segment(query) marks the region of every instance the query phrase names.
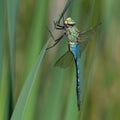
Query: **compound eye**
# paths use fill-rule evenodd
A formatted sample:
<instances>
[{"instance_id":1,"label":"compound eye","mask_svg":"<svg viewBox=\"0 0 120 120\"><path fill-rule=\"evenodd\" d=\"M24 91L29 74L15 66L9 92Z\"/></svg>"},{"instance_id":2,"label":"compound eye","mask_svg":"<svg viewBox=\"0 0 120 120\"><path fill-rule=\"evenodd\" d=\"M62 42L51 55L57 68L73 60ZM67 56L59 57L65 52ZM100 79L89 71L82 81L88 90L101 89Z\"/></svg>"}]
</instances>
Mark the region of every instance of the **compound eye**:
<instances>
[{"instance_id":1,"label":"compound eye","mask_svg":"<svg viewBox=\"0 0 120 120\"><path fill-rule=\"evenodd\" d=\"M68 23L68 21L66 19L64 23L67 25Z\"/></svg>"}]
</instances>

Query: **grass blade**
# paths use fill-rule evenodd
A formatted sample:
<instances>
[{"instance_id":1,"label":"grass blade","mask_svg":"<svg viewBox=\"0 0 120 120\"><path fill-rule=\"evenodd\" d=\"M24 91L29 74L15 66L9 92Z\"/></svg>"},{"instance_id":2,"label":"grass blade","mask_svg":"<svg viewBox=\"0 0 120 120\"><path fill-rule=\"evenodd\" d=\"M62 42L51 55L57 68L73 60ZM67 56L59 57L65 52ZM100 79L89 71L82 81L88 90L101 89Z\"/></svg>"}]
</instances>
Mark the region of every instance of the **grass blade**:
<instances>
[{"instance_id":1,"label":"grass blade","mask_svg":"<svg viewBox=\"0 0 120 120\"><path fill-rule=\"evenodd\" d=\"M46 19L47 15L48 1L46 0L37 0L35 6L34 13L34 17L32 23L31 29L30 32L29 41L26 48L26 63L24 73L25 79L26 77L30 71L32 66L33 66L34 63L38 54L39 54L40 49L41 49L43 44L45 40L42 40L46 37L44 37L46 33L45 34L46 27L45 29L46 25Z\"/></svg>"},{"instance_id":2,"label":"grass blade","mask_svg":"<svg viewBox=\"0 0 120 120\"><path fill-rule=\"evenodd\" d=\"M5 34L5 1L0 1L0 85L1 85L2 71L2 66L3 68L2 64L3 66L3 62L4 48Z\"/></svg>"},{"instance_id":3,"label":"grass blade","mask_svg":"<svg viewBox=\"0 0 120 120\"><path fill-rule=\"evenodd\" d=\"M24 113L28 99L31 93L31 90L35 81L36 77L37 74L42 61L44 55L49 41L47 43L42 50L37 59L33 67L32 68L31 72L30 73L27 78L22 90L20 95L18 99L18 101L15 107L11 120L22 120L24 115Z\"/></svg>"},{"instance_id":4,"label":"grass blade","mask_svg":"<svg viewBox=\"0 0 120 120\"><path fill-rule=\"evenodd\" d=\"M8 27L9 41L9 47L10 51L9 49L10 55L10 78L11 84L12 94L13 92L14 84L14 80L15 72L14 74L15 70L15 41L16 27L16 21L18 6L18 0L7 0L8 10ZM12 96L13 98L13 93Z\"/></svg>"},{"instance_id":5,"label":"grass blade","mask_svg":"<svg viewBox=\"0 0 120 120\"><path fill-rule=\"evenodd\" d=\"M6 1L4 0L0 0L0 106L1 104L0 111L0 120L8 120L10 116L9 107L8 103L9 103L8 87L8 67L7 60L8 58L6 56L5 46L5 42L6 30L5 31L6 25L6 3L5 5Z\"/></svg>"}]
</instances>

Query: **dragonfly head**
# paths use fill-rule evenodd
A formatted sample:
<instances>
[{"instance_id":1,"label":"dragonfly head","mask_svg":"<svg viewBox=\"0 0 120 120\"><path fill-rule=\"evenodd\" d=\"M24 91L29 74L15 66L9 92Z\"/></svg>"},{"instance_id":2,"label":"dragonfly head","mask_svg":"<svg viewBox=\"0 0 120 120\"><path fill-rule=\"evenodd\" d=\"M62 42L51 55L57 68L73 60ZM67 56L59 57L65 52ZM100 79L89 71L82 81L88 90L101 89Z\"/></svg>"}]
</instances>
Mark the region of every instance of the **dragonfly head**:
<instances>
[{"instance_id":1,"label":"dragonfly head","mask_svg":"<svg viewBox=\"0 0 120 120\"><path fill-rule=\"evenodd\" d=\"M76 24L76 23L73 19L69 17L70 18L67 18L64 22L65 25L69 25L72 26Z\"/></svg>"}]
</instances>

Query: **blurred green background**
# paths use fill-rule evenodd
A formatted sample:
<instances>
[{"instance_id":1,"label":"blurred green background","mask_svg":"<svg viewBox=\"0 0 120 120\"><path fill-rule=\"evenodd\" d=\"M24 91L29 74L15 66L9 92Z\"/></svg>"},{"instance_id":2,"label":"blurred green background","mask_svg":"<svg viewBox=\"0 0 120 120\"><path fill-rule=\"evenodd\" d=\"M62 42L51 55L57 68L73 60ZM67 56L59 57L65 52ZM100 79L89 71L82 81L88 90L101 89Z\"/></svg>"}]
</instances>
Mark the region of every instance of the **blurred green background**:
<instances>
[{"instance_id":1,"label":"blurred green background","mask_svg":"<svg viewBox=\"0 0 120 120\"><path fill-rule=\"evenodd\" d=\"M45 49L53 43L47 30L47 25L56 38L62 33L54 29L53 21L58 19L66 4L70 0L0 0L0 120L71 120L119 120L120 118L120 65L120 17L119 10L120 0L72 0L72 2L66 13L66 17L71 17L75 20L80 31L86 30L100 22L102 22L102 24L90 38L90 40L80 60L81 61L82 97L81 111L78 112L76 103L76 81L75 68L74 64L64 70L53 66L56 60L67 51L67 47L66 38L55 47L47 51Z\"/></svg>"}]
</instances>

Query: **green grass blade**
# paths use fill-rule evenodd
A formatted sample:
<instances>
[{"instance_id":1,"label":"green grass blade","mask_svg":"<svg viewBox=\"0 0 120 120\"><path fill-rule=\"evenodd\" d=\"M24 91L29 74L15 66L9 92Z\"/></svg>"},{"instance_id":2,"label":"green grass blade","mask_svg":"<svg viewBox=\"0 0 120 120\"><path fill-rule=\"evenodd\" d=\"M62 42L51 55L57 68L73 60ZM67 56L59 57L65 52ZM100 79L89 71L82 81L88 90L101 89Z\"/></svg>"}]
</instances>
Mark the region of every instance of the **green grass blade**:
<instances>
[{"instance_id":1,"label":"green grass blade","mask_svg":"<svg viewBox=\"0 0 120 120\"><path fill-rule=\"evenodd\" d=\"M11 87L13 93L14 83L15 69L15 43L16 29L16 20L18 8L18 0L7 0L7 4L8 8L7 7L8 13L8 27L9 41L9 47L10 59L10 63L9 61L10 65L10 73Z\"/></svg>"},{"instance_id":2,"label":"green grass blade","mask_svg":"<svg viewBox=\"0 0 120 120\"><path fill-rule=\"evenodd\" d=\"M9 102L9 95L7 94L8 92L8 79L7 75L8 76L7 72L8 66L6 59L5 55L6 57L5 51L6 53L5 48L5 37L6 33L5 29L6 25L6 13L5 9L6 7L6 3L5 5L6 1L4 0L0 0L0 120L8 120L9 118L9 109L8 109L9 107L8 102L9 104L8 100Z\"/></svg>"},{"instance_id":3,"label":"green grass blade","mask_svg":"<svg viewBox=\"0 0 120 120\"><path fill-rule=\"evenodd\" d=\"M26 63L24 73L25 79L26 77L31 69L31 68L35 61L37 56L38 55L41 48L45 40L42 40L46 38L44 37L46 33L45 30L46 32L46 19L47 15L48 1L46 0L37 0L35 6L34 13L34 17L33 19L31 28L30 33L29 39L26 49L27 53L26 51Z\"/></svg>"},{"instance_id":4,"label":"green grass blade","mask_svg":"<svg viewBox=\"0 0 120 120\"><path fill-rule=\"evenodd\" d=\"M28 99L31 93L31 90L35 81L36 77L37 74L39 69L44 55L46 51L46 49L48 45L49 40L42 50L39 55L33 67L32 68L32 69L26 80L26 81L21 92L16 105L12 116L11 120L22 120L24 116L24 112L26 108L26 105L28 101Z\"/></svg>"},{"instance_id":5,"label":"green grass blade","mask_svg":"<svg viewBox=\"0 0 120 120\"><path fill-rule=\"evenodd\" d=\"M6 120L10 119L11 114L11 110L9 109L11 109L9 104L10 102L9 86L8 71L8 60L7 62L8 58L8 56L7 58L5 54L4 59L2 73L2 80L0 86L1 84L0 89L0 103L1 107L0 112L0 120Z\"/></svg>"},{"instance_id":6,"label":"green grass blade","mask_svg":"<svg viewBox=\"0 0 120 120\"><path fill-rule=\"evenodd\" d=\"M24 78L23 81L25 81L29 73L30 72L32 67L35 62L37 57L40 52L40 50L45 42L47 37L45 37L47 32L46 29L47 14L48 4L49 1L47 0L36 0L34 3L34 9L31 11L34 11L32 15L33 15L32 22L32 24L30 24L30 31L29 37L27 41L27 47L24 49L26 50L25 57L25 67L23 69ZM24 113L24 115L23 119L27 119L31 120L35 118L36 117L35 112L36 114L36 108L37 94L38 96L37 91L39 87L38 81L41 81L41 79L37 79L39 80L35 80L34 84L31 90L31 93L28 99ZM31 13L29 13L29 14L31 17Z\"/></svg>"},{"instance_id":7,"label":"green grass blade","mask_svg":"<svg viewBox=\"0 0 120 120\"><path fill-rule=\"evenodd\" d=\"M4 45L5 41L4 43L5 39L5 22L6 24L5 19L5 0L2 1L2 0L0 2L0 84L1 86L2 72L2 66L3 68L2 64L3 66L3 61L4 49Z\"/></svg>"}]
</instances>

